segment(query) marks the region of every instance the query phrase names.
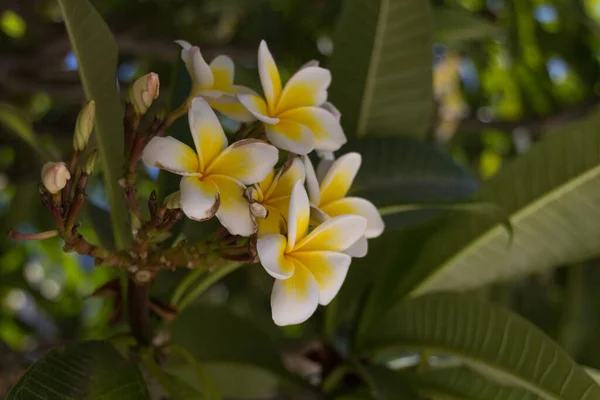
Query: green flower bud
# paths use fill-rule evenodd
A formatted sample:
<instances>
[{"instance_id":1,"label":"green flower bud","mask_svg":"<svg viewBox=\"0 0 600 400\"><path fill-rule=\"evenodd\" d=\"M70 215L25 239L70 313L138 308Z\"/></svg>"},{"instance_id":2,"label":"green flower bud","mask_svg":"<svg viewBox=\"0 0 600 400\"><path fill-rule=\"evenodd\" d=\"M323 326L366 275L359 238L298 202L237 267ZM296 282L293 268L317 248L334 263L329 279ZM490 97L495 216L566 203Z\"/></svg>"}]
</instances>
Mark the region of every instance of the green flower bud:
<instances>
[{"instance_id":1,"label":"green flower bud","mask_svg":"<svg viewBox=\"0 0 600 400\"><path fill-rule=\"evenodd\" d=\"M83 172L88 175L88 176L92 174L96 166L97 161L98 157L98 150L94 150L88 157L82 169Z\"/></svg>"},{"instance_id":2,"label":"green flower bud","mask_svg":"<svg viewBox=\"0 0 600 400\"><path fill-rule=\"evenodd\" d=\"M134 84L130 88L128 94L128 102L132 104L136 113L140 115L145 114L153 102L153 100L157 98L159 94L159 76L155 73L149 73L136 80Z\"/></svg>"},{"instance_id":3,"label":"green flower bud","mask_svg":"<svg viewBox=\"0 0 600 400\"><path fill-rule=\"evenodd\" d=\"M85 150L94 126L96 109L94 100L91 100L80 112L77 119L73 141L73 147L75 151L82 152Z\"/></svg>"},{"instance_id":4,"label":"green flower bud","mask_svg":"<svg viewBox=\"0 0 600 400\"><path fill-rule=\"evenodd\" d=\"M164 200L164 204L165 204L167 209L176 209L181 208L180 199L182 194L178 191L167 196Z\"/></svg>"}]
</instances>

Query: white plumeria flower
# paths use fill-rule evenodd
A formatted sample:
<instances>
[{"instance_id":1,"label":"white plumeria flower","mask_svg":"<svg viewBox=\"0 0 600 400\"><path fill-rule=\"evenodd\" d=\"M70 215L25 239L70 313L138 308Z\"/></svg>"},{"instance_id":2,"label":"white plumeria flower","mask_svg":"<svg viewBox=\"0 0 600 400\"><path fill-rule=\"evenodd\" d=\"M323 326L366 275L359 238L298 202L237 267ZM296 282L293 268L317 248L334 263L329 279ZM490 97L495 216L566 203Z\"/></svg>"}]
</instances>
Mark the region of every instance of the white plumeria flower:
<instances>
[{"instance_id":1,"label":"white plumeria flower","mask_svg":"<svg viewBox=\"0 0 600 400\"><path fill-rule=\"evenodd\" d=\"M320 162L316 173L308 157L303 157L307 169L306 174L306 180L311 204L324 214L326 218L349 214L355 214L363 216L367 221L367 227L364 234L346 253L354 257L362 257L366 255L368 248L367 239L378 237L383 231L385 227L383 220L374 204L365 199L357 197L346 197L360 167L362 159L359 153L352 152L346 154L334 161L325 159Z\"/></svg>"},{"instance_id":2,"label":"white plumeria flower","mask_svg":"<svg viewBox=\"0 0 600 400\"><path fill-rule=\"evenodd\" d=\"M331 81L331 75L329 71L318 66L310 65L302 68L292 76L283 88L277 66L264 41L259 46L258 61L259 72L265 98L252 94L238 94L238 98L254 116L265 124L266 135L271 143L280 148L294 153L304 155L314 150L333 151L337 150L347 141L339 122L330 111L321 107L327 101L327 90Z\"/></svg>"},{"instance_id":3,"label":"white plumeria flower","mask_svg":"<svg viewBox=\"0 0 600 400\"><path fill-rule=\"evenodd\" d=\"M318 305L327 305L337 294L344 280L352 258L343 252L363 235L368 221L357 215L345 215L332 218L321 224L309 233L310 206L307 194L301 182L297 181L291 193L287 224L287 238L280 234L270 234L257 239L257 250L261 263L268 273L276 279L271 296L272 317L275 323L281 326L302 323L314 313Z\"/></svg>"},{"instance_id":4,"label":"white plumeria flower","mask_svg":"<svg viewBox=\"0 0 600 400\"><path fill-rule=\"evenodd\" d=\"M284 164L276 175L273 171L263 180L259 184L255 185L254 200L266 208L267 214L265 219L257 218L256 220L258 228L257 232L258 238L268 234L277 233L281 233L281 227L285 225L285 219L287 215L289 207L290 196L295 183L299 181L304 185L305 179L305 167L302 161L299 157L295 157Z\"/></svg>"},{"instance_id":5,"label":"white plumeria flower","mask_svg":"<svg viewBox=\"0 0 600 400\"><path fill-rule=\"evenodd\" d=\"M245 186L261 181L271 172L278 160L278 150L273 146L263 141L255 139L242 140L228 146L227 138L214 112L203 98L195 98L188 112L190 128L196 151L172 137L154 137L143 151L143 160L148 166L160 168L183 176L180 183L180 201L182 210L189 218L200 221L208 219L216 215L223 226L233 235L250 236L255 232L255 224L251 216L248 203L244 196Z\"/></svg>"},{"instance_id":6,"label":"white plumeria flower","mask_svg":"<svg viewBox=\"0 0 600 400\"><path fill-rule=\"evenodd\" d=\"M199 48L183 40L179 40L175 42L182 47L181 57L184 62L193 82L192 97L200 96L206 100L212 108L232 119L241 122L251 122L257 120L239 101L236 96L241 93L254 94L255 92L250 89L243 86L233 84L234 80L234 63L230 57L223 55L217 56L209 65L203 58Z\"/></svg>"}]
</instances>

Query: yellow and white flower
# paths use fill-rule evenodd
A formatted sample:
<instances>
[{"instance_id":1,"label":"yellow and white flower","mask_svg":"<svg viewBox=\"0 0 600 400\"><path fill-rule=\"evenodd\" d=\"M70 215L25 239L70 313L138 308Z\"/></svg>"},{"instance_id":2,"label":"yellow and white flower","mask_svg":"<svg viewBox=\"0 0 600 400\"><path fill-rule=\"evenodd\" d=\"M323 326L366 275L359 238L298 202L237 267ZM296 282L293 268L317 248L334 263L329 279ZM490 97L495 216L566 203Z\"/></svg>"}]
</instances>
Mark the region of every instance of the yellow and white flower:
<instances>
[{"instance_id":1,"label":"yellow and white flower","mask_svg":"<svg viewBox=\"0 0 600 400\"><path fill-rule=\"evenodd\" d=\"M309 232L310 206L307 193L301 181L297 181L291 193L287 224L287 237L280 234L270 234L257 239L257 250L261 263L268 273L276 279L271 296L272 317L275 323L280 326L301 323L308 319L314 312L319 304L327 305L337 294L345 278L352 258L342 252L363 236L368 222L360 215L343 215L329 219Z\"/></svg>"},{"instance_id":2,"label":"yellow and white flower","mask_svg":"<svg viewBox=\"0 0 600 400\"><path fill-rule=\"evenodd\" d=\"M312 65L304 67L291 77L283 88L280 75L274 60L264 41L259 46L258 59L259 72L265 98L252 94L238 94L238 98L255 117L264 123L266 134L270 142L280 148L298 154L304 155L315 149L325 151L334 151L339 149L346 141L341 125L334 115L328 110L321 107L327 101L327 90L331 81L331 75L329 71L323 68Z\"/></svg>"},{"instance_id":3,"label":"yellow and white flower","mask_svg":"<svg viewBox=\"0 0 600 400\"><path fill-rule=\"evenodd\" d=\"M212 108L220 112L230 118L242 122L251 122L257 120L239 101L236 95L241 93L254 94L255 92L250 89L243 86L233 84L234 78L234 64L231 58L225 55L219 55L209 65L203 58L199 48L183 40L176 41L182 48L181 57L185 64L193 83L191 97L195 97L199 96L205 99Z\"/></svg>"},{"instance_id":4,"label":"yellow and white flower","mask_svg":"<svg viewBox=\"0 0 600 400\"><path fill-rule=\"evenodd\" d=\"M352 152L346 154L334 161L326 159L321 161L316 173L308 157L303 157L307 169L306 174L306 180L311 204L328 217L336 217L341 215L352 214L363 216L367 221L367 226L364 235L346 252L354 257L362 257L366 255L368 248L367 239L378 237L384 230L384 223L376 207L369 201L363 198L347 196L349 190L358 172L362 160L360 154Z\"/></svg>"},{"instance_id":5,"label":"yellow and white flower","mask_svg":"<svg viewBox=\"0 0 600 400\"><path fill-rule=\"evenodd\" d=\"M257 236L261 237L268 234L280 233L285 225L285 220L288 212L291 193L295 183L299 180L303 185L305 181L305 168L302 160L298 157L294 157L293 159L289 159L281 168L277 174L273 171L264 179L258 184L254 185L252 200L262 205L266 210L266 218L257 218Z\"/></svg>"},{"instance_id":6,"label":"yellow and white flower","mask_svg":"<svg viewBox=\"0 0 600 400\"><path fill-rule=\"evenodd\" d=\"M223 226L233 235L249 236L255 232L256 226L251 216L248 203L244 196L246 186L261 181L271 172L278 160L278 150L273 146L263 141L255 139L242 140L228 146L227 138L215 114L206 101L200 97L193 100L188 113L190 127L196 150L172 137L154 137L143 151L143 160L148 166L160 168L183 176L180 185L180 201L183 212L190 218L196 220L206 220L216 215Z\"/></svg>"}]
</instances>

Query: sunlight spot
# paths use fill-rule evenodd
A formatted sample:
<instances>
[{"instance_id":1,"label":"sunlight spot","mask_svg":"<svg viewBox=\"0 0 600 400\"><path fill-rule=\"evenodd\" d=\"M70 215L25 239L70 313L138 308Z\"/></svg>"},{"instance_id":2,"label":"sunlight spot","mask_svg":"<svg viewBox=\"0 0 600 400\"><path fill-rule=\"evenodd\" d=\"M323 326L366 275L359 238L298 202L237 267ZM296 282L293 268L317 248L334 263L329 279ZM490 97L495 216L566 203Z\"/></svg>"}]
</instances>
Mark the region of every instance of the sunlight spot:
<instances>
[{"instance_id":1,"label":"sunlight spot","mask_svg":"<svg viewBox=\"0 0 600 400\"><path fill-rule=\"evenodd\" d=\"M0 27L5 34L10 37L14 39L18 39L24 36L26 29L26 23L18 14L11 10L6 10L0 17Z\"/></svg>"},{"instance_id":2,"label":"sunlight spot","mask_svg":"<svg viewBox=\"0 0 600 400\"><path fill-rule=\"evenodd\" d=\"M542 4L535 7L534 12L534 16L537 21L544 24L555 23L558 19L558 13L555 7L551 5L547 4Z\"/></svg>"},{"instance_id":3,"label":"sunlight spot","mask_svg":"<svg viewBox=\"0 0 600 400\"><path fill-rule=\"evenodd\" d=\"M556 57L552 57L548 59L546 66L549 75L552 81L556 84L564 82L567 77L569 69L568 65L563 59Z\"/></svg>"}]
</instances>

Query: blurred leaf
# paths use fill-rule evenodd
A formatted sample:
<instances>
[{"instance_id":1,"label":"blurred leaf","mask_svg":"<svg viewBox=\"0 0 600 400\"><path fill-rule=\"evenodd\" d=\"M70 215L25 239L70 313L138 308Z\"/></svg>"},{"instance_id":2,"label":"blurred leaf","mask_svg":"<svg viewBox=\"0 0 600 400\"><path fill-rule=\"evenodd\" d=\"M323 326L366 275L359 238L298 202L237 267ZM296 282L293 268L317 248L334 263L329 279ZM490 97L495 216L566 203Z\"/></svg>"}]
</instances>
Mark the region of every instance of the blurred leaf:
<instances>
[{"instance_id":1,"label":"blurred leaf","mask_svg":"<svg viewBox=\"0 0 600 400\"><path fill-rule=\"evenodd\" d=\"M113 227L116 246L122 248L126 246L131 236L127 228L128 215L122 190L117 181L120 176L124 164L123 147L124 134L123 129L123 110L117 88L116 74L118 51L116 43L108 27L96 9L86 0L58 0L72 47L77 58L79 74L88 100L96 100L96 110L95 136L99 151L99 160L102 166L106 191L111 210L110 214Z\"/></svg>"},{"instance_id":2,"label":"blurred leaf","mask_svg":"<svg viewBox=\"0 0 600 400\"><path fill-rule=\"evenodd\" d=\"M44 162L54 160L57 158L53 153L43 146L42 141L34 134L31 122L26 114L17 108L9 104L4 103L0 103L0 124L4 125L8 130L13 132L17 136L27 143L34 150L40 155L42 161Z\"/></svg>"},{"instance_id":3,"label":"blurred leaf","mask_svg":"<svg viewBox=\"0 0 600 400\"><path fill-rule=\"evenodd\" d=\"M110 399L118 399L145 400L150 398L144 379L138 367L126 361L110 343L97 341L89 341L58 348L51 351L34 364L19 381L7 396L7 400L20 400L45 398L50 399L68 398L105 400Z\"/></svg>"},{"instance_id":4,"label":"blurred leaf","mask_svg":"<svg viewBox=\"0 0 600 400\"><path fill-rule=\"evenodd\" d=\"M596 112L591 119L576 124L547 138L482 185L472 201L494 202L509 213L514 232L514 239L507 249L508 235L504 228L489 220L465 214L449 215L437 226L412 232L414 258L412 263L403 265L408 271L396 290L399 296L412 291L418 293L441 290L474 288L494 282L516 278L559 265L567 265L600 254L600 224L596 223L600 200L599 180L600 172L600 112Z\"/></svg>"},{"instance_id":5,"label":"blurred leaf","mask_svg":"<svg viewBox=\"0 0 600 400\"><path fill-rule=\"evenodd\" d=\"M379 400L419 400L419 398L413 391L407 381L400 374L382 366L374 365L362 365L356 362L356 367L358 372L369 385L374 393L374 397Z\"/></svg>"},{"instance_id":6,"label":"blurred leaf","mask_svg":"<svg viewBox=\"0 0 600 400\"><path fill-rule=\"evenodd\" d=\"M177 376L165 372L149 357L145 359L144 364L148 370L164 389L168 393L171 400L205 400L205 397L193 387L188 384L182 379Z\"/></svg>"},{"instance_id":7,"label":"blurred leaf","mask_svg":"<svg viewBox=\"0 0 600 400\"><path fill-rule=\"evenodd\" d=\"M462 8L434 7L433 11L436 39L445 42L455 42L477 40L485 39L497 35L500 31L494 24Z\"/></svg>"},{"instance_id":8,"label":"blurred leaf","mask_svg":"<svg viewBox=\"0 0 600 400\"><path fill-rule=\"evenodd\" d=\"M11 10L4 11L0 17L0 27L5 34L10 37L14 39L18 39L24 36L26 32L27 26L25 21L20 15L15 12Z\"/></svg>"},{"instance_id":9,"label":"blurred leaf","mask_svg":"<svg viewBox=\"0 0 600 400\"><path fill-rule=\"evenodd\" d=\"M342 123L347 135L360 137L366 135L393 136L403 135L424 138L430 126L433 113L432 84L432 38L433 26L430 2L421 0L356 0L344 2L334 39L335 48L331 58L332 83L330 99L343 113Z\"/></svg>"},{"instance_id":10,"label":"blurred leaf","mask_svg":"<svg viewBox=\"0 0 600 400\"><path fill-rule=\"evenodd\" d=\"M403 301L395 306L382 318L372 325L364 336L359 337L358 350L361 354L384 353L402 350L421 350L429 356L436 354L450 355L459 358L473 368L496 380L526 389L545 399L559 400L569 398L585 400L600 398L600 387L563 350L541 331L523 318L504 309L486 302L461 295L445 293L429 295Z\"/></svg>"},{"instance_id":11,"label":"blurred leaf","mask_svg":"<svg viewBox=\"0 0 600 400\"><path fill-rule=\"evenodd\" d=\"M489 380L482 376L464 367L458 367L456 368L442 368L413 373L403 374L404 378L410 380L412 386L422 395L432 399L479 400L486 400L490 399L499 400L535 400L539 398L532 393L522 389L503 385Z\"/></svg>"},{"instance_id":12,"label":"blurred leaf","mask_svg":"<svg viewBox=\"0 0 600 400\"><path fill-rule=\"evenodd\" d=\"M272 339L252 323L234 315L227 309L223 307L201 307L197 306L188 308L173 320L172 329L172 343L186 349L196 359L201 362L224 362L247 365L254 367L258 367L279 375L286 371L281 361L277 347L273 345Z\"/></svg>"}]
</instances>

